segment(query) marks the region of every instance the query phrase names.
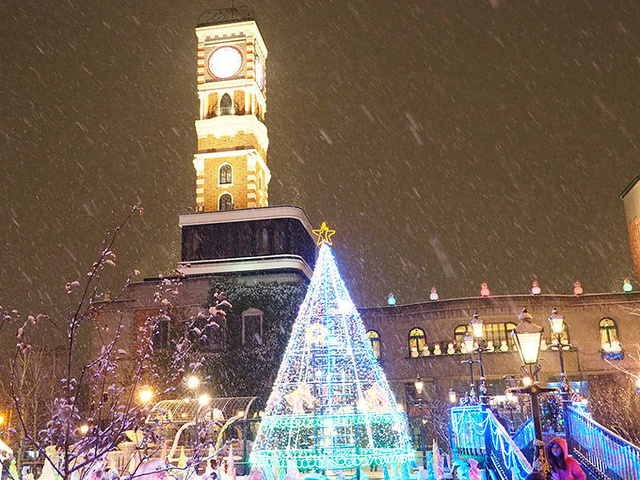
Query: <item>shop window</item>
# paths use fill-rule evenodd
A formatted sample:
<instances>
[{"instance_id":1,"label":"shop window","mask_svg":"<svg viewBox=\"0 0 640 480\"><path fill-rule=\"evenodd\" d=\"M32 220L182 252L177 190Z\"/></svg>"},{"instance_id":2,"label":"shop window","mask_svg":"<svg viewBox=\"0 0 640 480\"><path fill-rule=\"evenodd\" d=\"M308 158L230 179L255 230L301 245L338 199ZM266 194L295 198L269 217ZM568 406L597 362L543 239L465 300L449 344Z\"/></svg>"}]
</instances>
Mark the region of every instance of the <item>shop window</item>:
<instances>
[{"instance_id":1,"label":"shop window","mask_svg":"<svg viewBox=\"0 0 640 480\"><path fill-rule=\"evenodd\" d=\"M366 334L370 341L372 346L375 358L379 359L381 355L381 343L379 334L373 330L369 330Z\"/></svg>"},{"instance_id":2,"label":"shop window","mask_svg":"<svg viewBox=\"0 0 640 480\"><path fill-rule=\"evenodd\" d=\"M422 355L422 353L426 344L426 334L422 329L418 328L413 328L409 334L409 352L410 356L414 358Z\"/></svg>"}]
</instances>

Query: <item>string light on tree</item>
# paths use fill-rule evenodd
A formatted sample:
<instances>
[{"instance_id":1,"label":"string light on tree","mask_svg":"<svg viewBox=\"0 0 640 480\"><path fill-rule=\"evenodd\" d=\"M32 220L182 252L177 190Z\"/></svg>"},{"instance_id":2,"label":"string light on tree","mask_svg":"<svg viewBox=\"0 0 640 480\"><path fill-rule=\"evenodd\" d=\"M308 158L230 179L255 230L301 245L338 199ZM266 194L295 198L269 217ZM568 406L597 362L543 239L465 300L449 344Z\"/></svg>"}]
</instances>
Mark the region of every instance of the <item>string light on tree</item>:
<instances>
[{"instance_id":1,"label":"string light on tree","mask_svg":"<svg viewBox=\"0 0 640 480\"><path fill-rule=\"evenodd\" d=\"M268 479L282 478L284 470L292 466L307 470L349 469L362 466L392 464L402 468L415 461L415 452L410 440L406 414L399 410L386 378L377 360L359 315L340 276L325 232L330 231L324 224L317 232L321 247L313 276L295 323L276 379L257 433L250 459L253 468L261 468Z\"/></svg>"}]
</instances>

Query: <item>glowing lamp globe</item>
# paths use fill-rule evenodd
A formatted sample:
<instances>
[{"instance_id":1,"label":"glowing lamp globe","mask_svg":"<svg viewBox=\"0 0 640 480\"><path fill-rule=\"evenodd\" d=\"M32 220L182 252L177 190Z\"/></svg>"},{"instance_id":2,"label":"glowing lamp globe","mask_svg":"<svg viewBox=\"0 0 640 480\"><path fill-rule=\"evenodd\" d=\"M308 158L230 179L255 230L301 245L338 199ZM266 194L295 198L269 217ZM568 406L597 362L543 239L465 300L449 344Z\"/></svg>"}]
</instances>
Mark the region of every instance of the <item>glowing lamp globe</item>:
<instances>
[{"instance_id":1,"label":"glowing lamp globe","mask_svg":"<svg viewBox=\"0 0 640 480\"><path fill-rule=\"evenodd\" d=\"M466 352L471 353L475 350L475 339L467 332L463 340L463 343L465 347Z\"/></svg>"},{"instance_id":2,"label":"glowing lamp globe","mask_svg":"<svg viewBox=\"0 0 640 480\"><path fill-rule=\"evenodd\" d=\"M477 340L483 337L483 328L484 322L479 317L477 311L473 313L473 317L469 325L471 327L473 335Z\"/></svg>"},{"instance_id":3,"label":"glowing lamp globe","mask_svg":"<svg viewBox=\"0 0 640 480\"><path fill-rule=\"evenodd\" d=\"M455 404L457 401L457 396L456 392L452 389L451 389L448 394L450 403Z\"/></svg>"},{"instance_id":4,"label":"glowing lamp globe","mask_svg":"<svg viewBox=\"0 0 640 480\"><path fill-rule=\"evenodd\" d=\"M625 278L623 284L623 291L628 293L633 291L633 286L630 279L629 278Z\"/></svg>"},{"instance_id":5,"label":"glowing lamp globe","mask_svg":"<svg viewBox=\"0 0 640 480\"><path fill-rule=\"evenodd\" d=\"M560 335L563 333L564 321L564 317L558 314L557 309L554 307L550 316L548 320L551 326L552 332L556 335Z\"/></svg>"},{"instance_id":6,"label":"glowing lamp globe","mask_svg":"<svg viewBox=\"0 0 640 480\"><path fill-rule=\"evenodd\" d=\"M153 397L153 392L150 388L145 386L140 390L138 395L141 402L144 404L148 403Z\"/></svg>"},{"instance_id":7,"label":"glowing lamp globe","mask_svg":"<svg viewBox=\"0 0 640 480\"><path fill-rule=\"evenodd\" d=\"M513 334L516 341L516 345L522 361L524 365L533 365L537 363L543 331L542 327L536 325L531 322L532 318L525 308L518 318L520 321L517 327L513 330Z\"/></svg>"},{"instance_id":8,"label":"glowing lamp globe","mask_svg":"<svg viewBox=\"0 0 640 480\"><path fill-rule=\"evenodd\" d=\"M418 375L415 382L414 383L415 388L418 395L421 395L423 391L424 387L424 382L421 380L419 375Z\"/></svg>"}]
</instances>

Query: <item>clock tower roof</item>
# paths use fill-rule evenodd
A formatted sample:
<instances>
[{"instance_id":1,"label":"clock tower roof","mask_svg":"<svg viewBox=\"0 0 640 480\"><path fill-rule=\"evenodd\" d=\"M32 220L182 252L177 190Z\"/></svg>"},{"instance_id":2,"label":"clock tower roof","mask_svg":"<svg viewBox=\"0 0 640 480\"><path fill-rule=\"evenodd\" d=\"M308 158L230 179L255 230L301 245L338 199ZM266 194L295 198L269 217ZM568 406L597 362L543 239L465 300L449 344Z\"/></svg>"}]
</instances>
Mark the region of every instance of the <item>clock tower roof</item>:
<instances>
[{"instance_id":1,"label":"clock tower roof","mask_svg":"<svg viewBox=\"0 0 640 480\"><path fill-rule=\"evenodd\" d=\"M227 8L214 9L204 12L200 17L198 21L197 27L202 27L218 25L230 23L235 23L255 20L253 13L247 5L242 5L240 6L234 6Z\"/></svg>"}]
</instances>

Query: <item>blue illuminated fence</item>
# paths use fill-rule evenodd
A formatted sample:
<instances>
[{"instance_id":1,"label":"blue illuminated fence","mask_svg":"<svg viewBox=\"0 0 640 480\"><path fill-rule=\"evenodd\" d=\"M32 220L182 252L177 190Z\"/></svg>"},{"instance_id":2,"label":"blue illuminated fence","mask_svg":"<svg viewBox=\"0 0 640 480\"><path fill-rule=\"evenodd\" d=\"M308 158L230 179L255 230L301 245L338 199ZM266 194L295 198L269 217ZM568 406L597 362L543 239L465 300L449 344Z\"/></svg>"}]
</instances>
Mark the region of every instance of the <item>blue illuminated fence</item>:
<instances>
[{"instance_id":1,"label":"blue illuminated fence","mask_svg":"<svg viewBox=\"0 0 640 480\"><path fill-rule=\"evenodd\" d=\"M533 421L531 417L524 423L523 423L513 436L513 440L515 445L521 450L525 449L534 439L535 434L534 430Z\"/></svg>"},{"instance_id":2,"label":"blue illuminated fence","mask_svg":"<svg viewBox=\"0 0 640 480\"><path fill-rule=\"evenodd\" d=\"M505 429L497 420L488 408L484 408L480 406L467 406L451 408L451 440L452 450L455 456L464 458L475 457L483 457L487 467L491 469L501 480L523 480L532 470L531 466Z\"/></svg>"},{"instance_id":3,"label":"blue illuminated fence","mask_svg":"<svg viewBox=\"0 0 640 480\"><path fill-rule=\"evenodd\" d=\"M640 480L640 448L628 442L604 427L573 407L569 407L567 416L568 424L569 443L573 454L579 462L598 473L598 477L614 480Z\"/></svg>"}]
</instances>

